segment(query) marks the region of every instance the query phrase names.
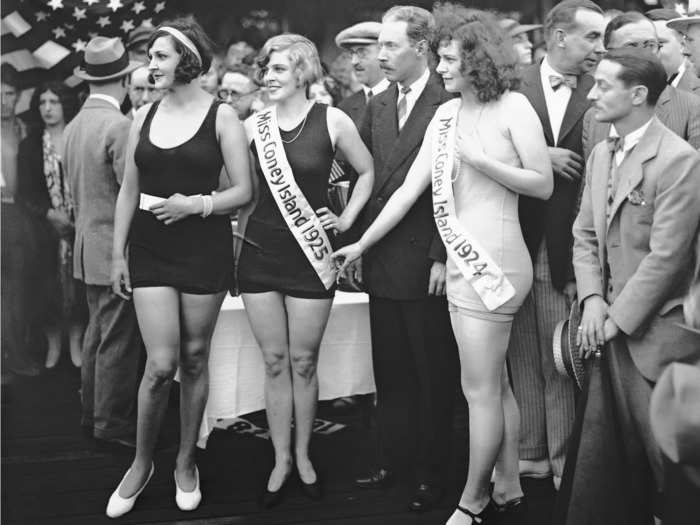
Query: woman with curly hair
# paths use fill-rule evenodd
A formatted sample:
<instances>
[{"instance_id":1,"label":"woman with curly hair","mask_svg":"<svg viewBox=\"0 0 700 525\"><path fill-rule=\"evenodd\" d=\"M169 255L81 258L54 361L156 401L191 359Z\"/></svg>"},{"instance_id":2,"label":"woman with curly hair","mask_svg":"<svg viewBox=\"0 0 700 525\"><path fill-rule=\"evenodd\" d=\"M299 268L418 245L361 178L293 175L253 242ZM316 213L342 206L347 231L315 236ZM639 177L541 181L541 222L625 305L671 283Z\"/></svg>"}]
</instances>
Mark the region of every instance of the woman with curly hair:
<instances>
[{"instance_id":1,"label":"woman with curly hair","mask_svg":"<svg viewBox=\"0 0 700 525\"><path fill-rule=\"evenodd\" d=\"M73 245L75 230L73 202L67 178L62 166L63 132L66 125L76 114L78 107L77 95L63 83L54 81L43 84L34 91L30 104L30 111L35 118L39 127L20 143L18 157L18 198L34 217L40 252L37 262L41 268L41 298L37 303L41 311L40 320L46 335L48 347L45 365L49 369L55 367L60 357L63 337L68 336L71 360L76 367L81 367L82 340L87 320L87 308L85 292L81 282L73 278Z\"/></svg>"},{"instance_id":2,"label":"woman with curly hair","mask_svg":"<svg viewBox=\"0 0 700 525\"><path fill-rule=\"evenodd\" d=\"M545 199L551 194L553 183L550 160L539 119L525 97L512 91L517 85L516 68L517 60L507 36L490 13L444 4L436 8L437 73L441 75L447 91L461 95L438 108L419 153L402 186L393 195L382 212L358 242L335 252L334 257L344 263L341 270L389 232L431 182L436 225L447 250L447 293L453 330L459 347L462 388L469 405L469 459L467 483L448 525L486 523L499 511L510 513L522 508L523 494L519 481L518 464L519 413L508 380L505 361L513 316L524 300L532 284L532 265L518 221L518 194ZM495 467L493 502L489 495L489 482Z\"/></svg>"},{"instance_id":3,"label":"woman with curly hair","mask_svg":"<svg viewBox=\"0 0 700 525\"><path fill-rule=\"evenodd\" d=\"M166 92L162 100L138 109L129 133L124 175L116 206L111 279L114 292L127 300L132 295L139 325L147 353L146 368L139 388L135 460L108 501L106 515L114 518L129 512L153 474L154 449L167 404L172 383L179 366L180 386L180 443L174 470L175 502L182 511L195 510L201 501L199 473L195 460L195 446L208 394L208 359L210 343L220 308L233 277L233 234L229 214L249 201L252 193L244 129L233 109L207 93L200 85L199 76L210 68L211 54L207 36L197 22L191 19L180 19L158 25L148 43L149 69L156 88ZM230 188L215 194L223 165L229 177Z\"/></svg>"}]
</instances>

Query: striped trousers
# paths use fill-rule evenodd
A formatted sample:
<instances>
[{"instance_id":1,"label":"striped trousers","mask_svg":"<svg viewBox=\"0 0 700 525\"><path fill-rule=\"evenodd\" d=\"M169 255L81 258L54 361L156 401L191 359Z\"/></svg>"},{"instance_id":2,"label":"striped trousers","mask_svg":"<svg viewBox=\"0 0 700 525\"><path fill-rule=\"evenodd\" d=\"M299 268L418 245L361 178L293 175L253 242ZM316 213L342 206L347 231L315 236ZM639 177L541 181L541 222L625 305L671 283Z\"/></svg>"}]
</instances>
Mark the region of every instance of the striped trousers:
<instances>
[{"instance_id":1,"label":"striped trousers","mask_svg":"<svg viewBox=\"0 0 700 525\"><path fill-rule=\"evenodd\" d=\"M552 354L552 339L556 322L568 318L568 308L564 295L552 286L551 278L545 245L543 240L534 265L532 289L514 319L507 357L513 391L521 413L521 434L519 451L521 459L538 460L549 459L554 476L561 477L565 460L567 442L572 430L575 411L574 388L573 382L556 371Z\"/></svg>"}]
</instances>

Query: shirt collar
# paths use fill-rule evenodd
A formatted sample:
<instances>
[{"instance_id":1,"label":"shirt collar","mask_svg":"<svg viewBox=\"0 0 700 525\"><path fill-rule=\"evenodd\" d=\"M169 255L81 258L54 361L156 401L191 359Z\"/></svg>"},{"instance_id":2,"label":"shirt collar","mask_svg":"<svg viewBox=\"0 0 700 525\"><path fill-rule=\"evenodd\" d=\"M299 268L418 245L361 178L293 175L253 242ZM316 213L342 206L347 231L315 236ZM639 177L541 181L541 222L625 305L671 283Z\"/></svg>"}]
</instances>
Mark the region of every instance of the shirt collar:
<instances>
[{"instance_id":1,"label":"shirt collar","mask_svg":"<svg viewBox=\"0 0 700 525\"><path fill-rule=\"evenodd\" d=\"M649 127L653 119L654 118L650 118L647 122L635 130L629 133L624 137L622 151L626 153L636 146ZM610 130L609 137L619 137L619 134L614 125L611 125Z\"/></svg>"},{"instance_id":2,"label":"shirt collar","mask_svg":"<svg viewBox=\"0 0 700 525\"><path fill-rule=\"evenodd\" d=\"M563 77L564 75L554 69L551 65L548 60L548 56L545 56L541 63L540 68L541 79L547 79L551 76L556 76Z\"/></svg>"},{"instance_id":3,"label":"shirt collar","mask_svg":"<svg viewBox=\"0 0 700 525\"><path fill-rule=\"evenodd\" d=\"M362 88L366 97L371 89L373 96L378 94L384 91L389 87L390 83L386 78L384 78L381 80L372 87L367 86L362 84Z\"/></svg>"},{"instance_id":4,"label":"shirt collar","mask_svg":"<svg viewBox=\"0 0 700 525\"><path fill-rule=\"evenodd\" d=\"M88 98L96 99L105 101L109 103L114 106L117 110L121 111L120 104L116 98L110 95L96 93L94 94L90 94Z\"/></svg>"},{"instance_id":5,"label":"shirt collar","mask_svg":"<svg viewBox=\"0 0 700 525\"><path fill-rule=\"evenodd\" d=\"M672 83L671 84L672 86L677 88L680 81L684 74L686 70L687 65L687 61L685 59L681 64L675 77Z\"/></svg>"},{"instance_id":6,"label":"shirt collar","mask_svg":"<svg viewBox=\"0 0 700 525\"><path fill-rule=\"evenodd\" d=\"M426 86L429 79L430 72L427 66L424 71L420 77L410 85L409 84L410 91L407 96L417 99L420 95ZM399 83L399 93L402 87Z\"/></svg>"}]
</instances>

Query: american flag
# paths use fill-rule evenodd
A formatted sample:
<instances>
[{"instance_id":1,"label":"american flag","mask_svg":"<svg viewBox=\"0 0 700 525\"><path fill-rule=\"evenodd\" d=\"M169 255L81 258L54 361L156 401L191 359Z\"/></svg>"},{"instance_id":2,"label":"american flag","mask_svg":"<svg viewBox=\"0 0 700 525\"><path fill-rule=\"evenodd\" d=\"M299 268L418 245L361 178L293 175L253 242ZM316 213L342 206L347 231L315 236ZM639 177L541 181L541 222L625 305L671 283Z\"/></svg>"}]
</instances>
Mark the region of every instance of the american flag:
<instances>
[{"instance_id":1,"label":"american flag","mask_svg":"<svg viewBox=\"0 0 700 525\"><path fill-rule=\"evenodd\" d=\"M85 47L91 38L98 35L120 37L125 43L130 32L140 26L155 26L169 15L165 0L2 0L1 40L2 62L11 64L19 71L23 90L17 108L18 114L26 110L34 87L42 81L60 79L70 86L75 86L81 82L71 71L81 62Z\"/></svg>"}]
</instances>

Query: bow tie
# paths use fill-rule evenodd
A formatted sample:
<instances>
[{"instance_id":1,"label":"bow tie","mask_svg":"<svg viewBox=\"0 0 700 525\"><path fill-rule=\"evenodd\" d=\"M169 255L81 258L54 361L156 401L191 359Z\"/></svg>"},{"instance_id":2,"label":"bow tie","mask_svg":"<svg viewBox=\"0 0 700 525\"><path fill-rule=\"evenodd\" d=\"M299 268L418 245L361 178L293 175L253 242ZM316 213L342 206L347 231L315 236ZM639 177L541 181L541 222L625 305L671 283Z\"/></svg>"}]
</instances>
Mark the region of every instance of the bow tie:
<instances>
[{"instance_id":1,"label":"bow tie","mask_svg":"<svg viewBox=\"0 0 700 525\"><path fill-rule=\"evenodd\" d=\"M562 85L566 85L568 87L573 90L577 87L577 77L573 75L566 75L562 76L556 75L549 75L549 81L551 86L554 91L557 91Z\"/></svg>"},{"instance_id":2,"label":"bow tie","mask_svg":"<svg viewBox=\"0 0 700 525\"><path fill-rule=\"evenodd\" d=\"M624 141L623 137L617 136L609 136L606 140L608 149L611 153L615 153L623 150Z\"/></svg>"}]
</instances>

